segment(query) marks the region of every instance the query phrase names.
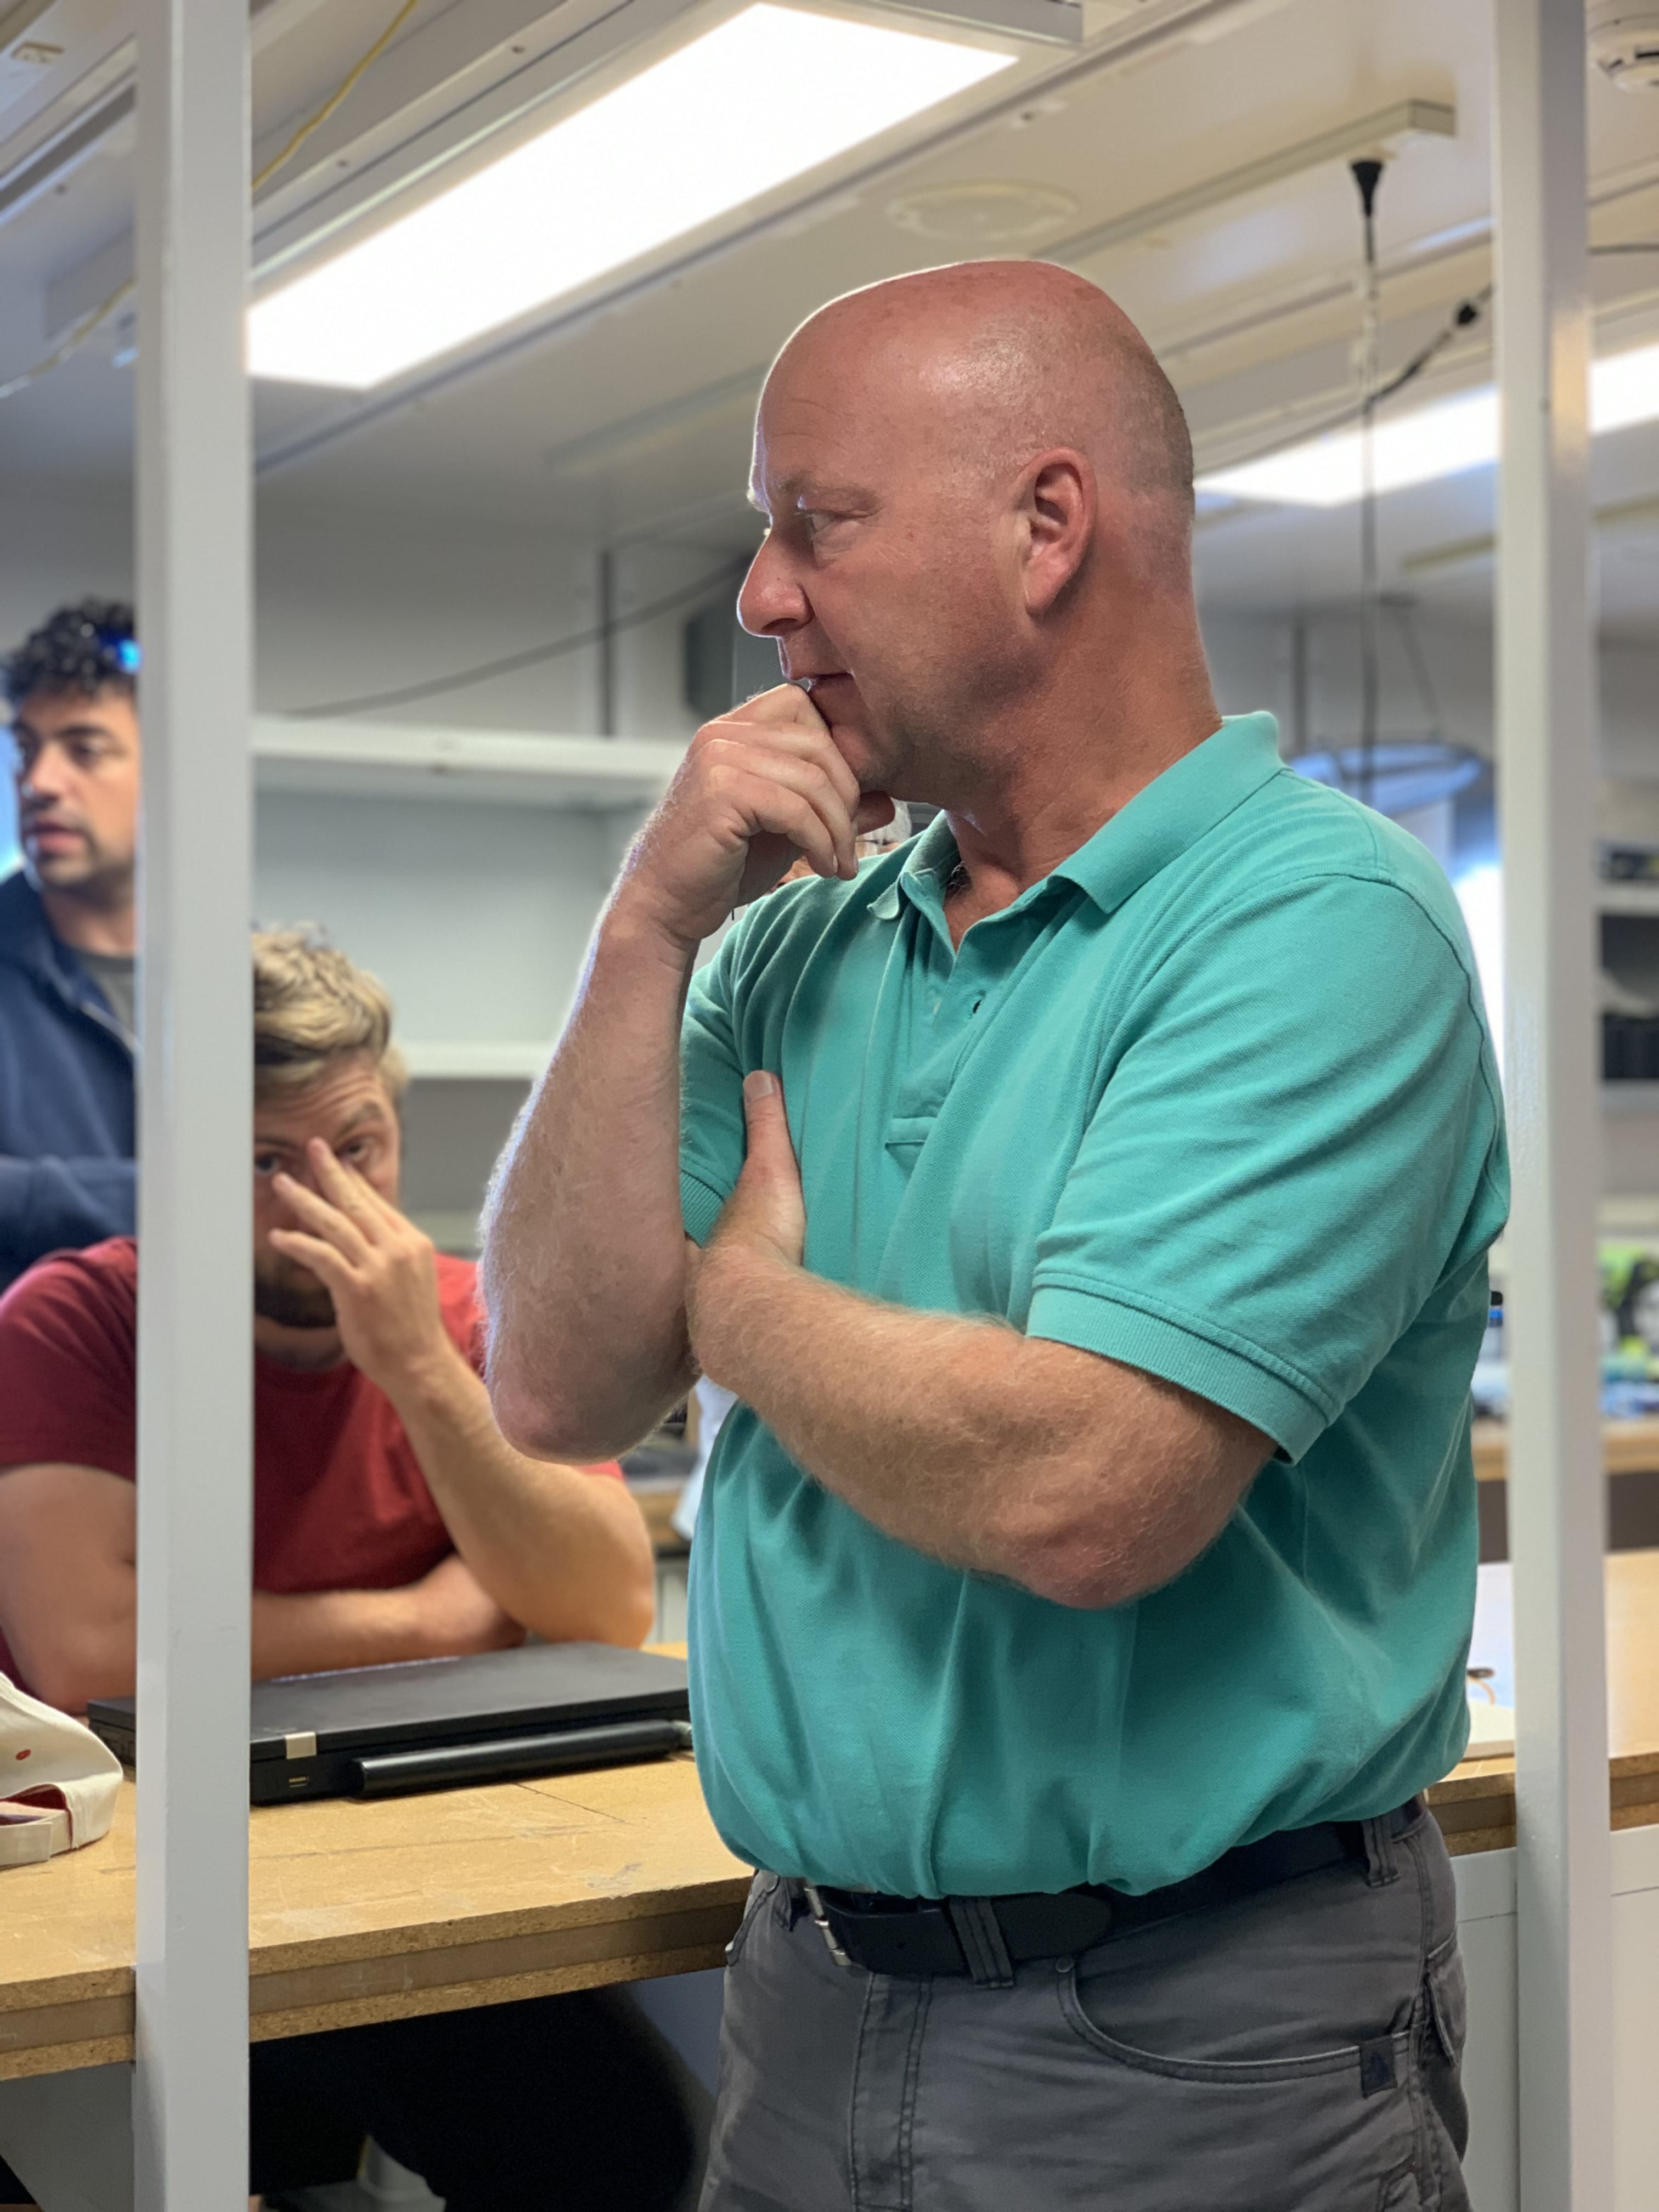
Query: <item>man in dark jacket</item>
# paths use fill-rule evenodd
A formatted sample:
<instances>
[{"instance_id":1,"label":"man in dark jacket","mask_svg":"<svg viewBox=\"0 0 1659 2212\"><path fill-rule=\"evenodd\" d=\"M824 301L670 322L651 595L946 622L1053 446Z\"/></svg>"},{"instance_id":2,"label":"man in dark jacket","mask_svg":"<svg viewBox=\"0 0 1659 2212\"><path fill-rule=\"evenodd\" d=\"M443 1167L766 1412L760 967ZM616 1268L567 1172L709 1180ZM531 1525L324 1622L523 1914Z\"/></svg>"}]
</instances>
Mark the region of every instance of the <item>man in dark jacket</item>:
<instances>
[{"instance_id":1,"label":"man in dark jacket","mask_svg":"<svg viewBox=\"0 0 1659 2212\"><path fill-rule=\"evenodd\" d=\"M56 613L0 663L0 679L11 709L10 737L23 866L0 882L0 1289L46 1252L134 1231L135 852L140 775L132 610L118 603L89 599Z\"/></svg>"}]
</instances>

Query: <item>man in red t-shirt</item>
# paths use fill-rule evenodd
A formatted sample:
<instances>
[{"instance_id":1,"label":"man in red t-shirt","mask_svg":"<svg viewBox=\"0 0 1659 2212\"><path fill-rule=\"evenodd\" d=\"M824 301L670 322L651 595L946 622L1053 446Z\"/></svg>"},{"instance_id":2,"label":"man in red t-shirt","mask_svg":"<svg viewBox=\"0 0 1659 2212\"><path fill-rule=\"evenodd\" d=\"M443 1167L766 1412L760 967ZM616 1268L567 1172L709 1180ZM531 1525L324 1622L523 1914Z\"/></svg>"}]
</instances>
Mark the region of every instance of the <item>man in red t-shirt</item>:
<instances>
[{"instance_id":1,"label":"man in red t-shirt","mask_svg":"<svg viewBox=\"0 0 1659 2212\"><path fill-rule=\"evenodd\" d=\"M483 1342L471 1264L441 1256L398 1208L401 1062L390 1042L391 1006L382 988L333 948L297 932L255 938L253 1674L258 1678L500 1648L526 1635L637 1644L653 1618L653 1556L641 1515L613 1464L591 1469L525 1458L500 1437L480 1376ZM424 2176L456 2212L542 2203L554 2181L562 2203L634 2212L673 2201L689 2158L684 2119L655 2062L593 1999L551 1999L253 2046L253 2189L274 2191L349 2178L365 2131ZM136 1250L124 1237L45 1259L0 1297L0 1670L68 1711L135 1686Z\"/></svg>"},{"instance_id":2,"label":"man in red t-shirt","mask_svg":"<svg viewBox=\"0 0 1659 2212\"><path fill-rule=\"evenodd\" d=\"M259 940L255 969L266 1004L256 1018L253 1673L260 1677L489 1649L539 1635L638 1644L653 1616L653 1562L642 1518L613 1466L590 1471L523 1458L501 1439L480 1378L482 1341L471 1263L441 1256L398 1209L399 1068L360 1009L333 1049L294 1054L288 1036L318 994L316 968L350 969L338 951L286 936ZM132 1689L134 1665L136 1248L130 1238L47 1258L0 1298L0 1668L65 1711ZM352 971L322 1003L347 1008L367 981Z\"/></svg>"}]
</instances>

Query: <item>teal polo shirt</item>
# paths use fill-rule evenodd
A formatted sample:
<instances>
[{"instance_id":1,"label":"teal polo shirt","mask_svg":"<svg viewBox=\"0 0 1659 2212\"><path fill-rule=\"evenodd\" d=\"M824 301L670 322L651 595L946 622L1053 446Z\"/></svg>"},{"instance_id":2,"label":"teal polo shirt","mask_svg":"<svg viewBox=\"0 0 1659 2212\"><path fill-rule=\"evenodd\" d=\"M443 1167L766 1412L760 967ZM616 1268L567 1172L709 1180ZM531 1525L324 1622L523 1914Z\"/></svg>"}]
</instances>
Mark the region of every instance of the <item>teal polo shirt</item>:
<instances>
[{"instance_id":1,"label":"teal polo shirt","mask_svg":"<svg viewBox=\"0 0 1659 2212\"><path fill-rule=\"evenodd\" d=\"M915 1310L984 1317L1164 1377L1257 1425L1276 1449L1216 1540L1171 1583L1112 1609L1072 1609L896 1542L799 1468L749 1407L722 1427L703 1496L690 1572L691 1697L700 1775L716 1826L739 1856L783 1874L906 1896L1058 1890L1089 1881L1139 1892L1189 1875L1239 1842L1319 1820L1376 1815L1448 1771L1462 1750L1477 1549L1468 1388L1488 1306L1485 1255L1507 1212L1501 1099L1472 957L1454 896L1426 850L1382 817L1282 767L1271 716L1230 718L1006 909L975 923L953 951L942 906L956 848L945 817L848 882L799 881L751 905L693 984L683 1030L682 1198L687 1232L705 1240L744 1159L741 1079L756 1068L780 1074L805 1190L807 1269L848 1289ZM905 1406L892 1407L893 1450L902 1469Z\"/></svg>"}]
</instances>

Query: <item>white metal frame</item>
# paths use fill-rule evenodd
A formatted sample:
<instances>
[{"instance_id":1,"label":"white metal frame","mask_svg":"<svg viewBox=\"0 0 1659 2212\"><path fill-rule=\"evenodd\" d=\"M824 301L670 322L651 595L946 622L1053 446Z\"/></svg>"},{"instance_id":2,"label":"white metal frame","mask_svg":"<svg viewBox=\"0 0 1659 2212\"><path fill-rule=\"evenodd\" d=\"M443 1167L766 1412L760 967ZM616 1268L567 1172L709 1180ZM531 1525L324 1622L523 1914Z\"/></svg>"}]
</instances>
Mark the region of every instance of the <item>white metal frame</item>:
<instances>
[{"instance_id":1,"label":"white metal frame","mask_svg":"<svg viewBox=\"0 0 1659 2212\"><path fill-rule=\"evenodd\" d=\"M248 1718L252 1496L251 1202L250 441L243 342L249 252L246 0L138 0L138 574L144 736L140 1127L137 1555L139 1745L134 2148L138 2212L225 2212L246 2198Z\"/></svg>"},{"instance_id":2,"label":"white metal frame","mask_svg":"<svg viewBox=\"0 0 1659 2212\"><path fill-rule=\"evenodd\" d=\"M243 0L139 0L139 568L145 736L138 1512L140 1751L135 2152L140 2212L226 2212L246 2195L247 1705L251 1492L248 962L250 635L249 441L242 341L248 262L246 15ZM1517 1718L1521 2201L1529 2212L1603 2212L1611 2201L1611 1925L1602 1578L1603 1522L1594 1332L1596 1125L1590 844L1594 761L1588 565L1583 0L1497 0L1498 319L1504 429L1498 582L1498 745L1506 883L1508 1084L1517 1182L1510 1267L1515 1378L1510 1468Z\"/></svg>"},{"instance_id":3,"label":"white metal frame","mask_svg":"<svg viewBox=\"0 0 1659 2212\"><path fill-rule=\"evenodd\" d=\"M1595 756L1589 576L1586 55L1583 0L1496 0L1496 312L1503 428L1497 591L1497 753L1504 873L1508 1095L1516 1182L1509 1278L1512 1387L1509 1478L1516 1713L1519 2171L1522 2212L1604 2212L1613 2201L1612 1923L1604 1604L1605 1492L1600 1448L1595 1241L1600 1143L1591 862Z\"/></svg>"}]
</instances>

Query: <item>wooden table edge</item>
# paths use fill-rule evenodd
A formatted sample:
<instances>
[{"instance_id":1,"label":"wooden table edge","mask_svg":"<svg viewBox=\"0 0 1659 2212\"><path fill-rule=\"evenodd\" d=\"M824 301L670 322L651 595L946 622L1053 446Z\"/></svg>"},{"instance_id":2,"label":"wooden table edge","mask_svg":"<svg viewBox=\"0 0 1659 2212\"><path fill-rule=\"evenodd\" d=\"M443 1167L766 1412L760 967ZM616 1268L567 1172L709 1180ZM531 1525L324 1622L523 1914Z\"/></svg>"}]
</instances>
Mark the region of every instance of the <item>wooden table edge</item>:
<instances>
[{"instance_id":1,"label":"wooden table edge","mask_svg":"<svg viewBox=\"0 0 1659 2212\"><path fill-rule=\"evenodd\" d=\"M250 1962L250 2039L258 2040L718 1967L741 1916L746 1880L702 1889L730 1888L736 1894L669 1908L659 1913L556 1923L528 1936L522 1929L483 1936L469 1928L463 1940L414 1949L390 1948L347 1959L273 1966L262 1954ZM50 1985L14 1986L9 2009L0 2015L0 2080L131 2058L135 1980L130 1969L97 1971L76 1996L73 1977L56 1977Z\"/></svg>"},{"instance_id":2,"label":"wooden table edge","mask_svg":"<svg viewBox=\"0 0 1659 2212\"><path fill-rule=\"evenodd\" d=\"M390 1929L325 1942L264 1946L250 1964L250 2037L259 2040L717 1967L740 1916L746 1876L704 1881L684 1891L644 1893L586 1909L493 1915L482 1921ZM0 1990L0 2081L131 2058L133 1976L130 1968L106 1968ZM1455 1856L1510 1849L1515 1843L1514 1760L1468 1760L1425 1794ZM1610 1805L1614 1830L1659 1824L1659 1749L1627 1754L1610 1761Z\"/></svg>"}]
</instances>

